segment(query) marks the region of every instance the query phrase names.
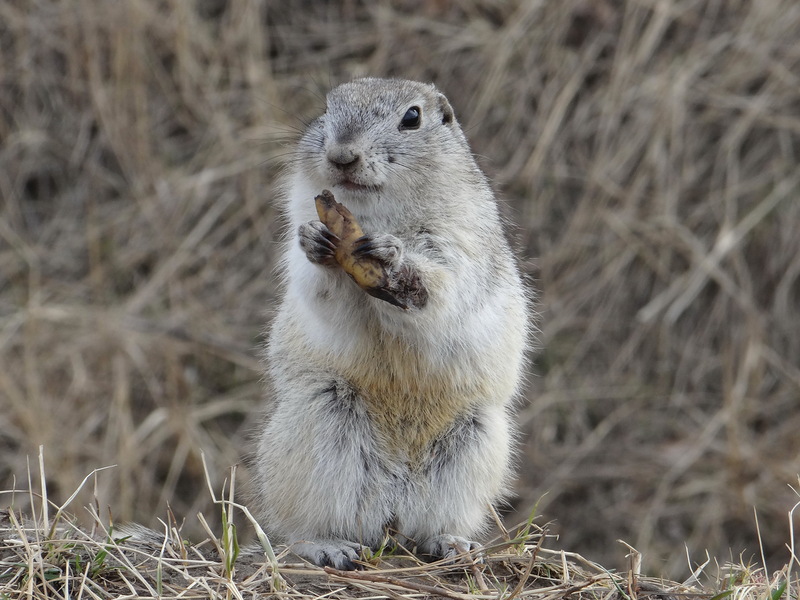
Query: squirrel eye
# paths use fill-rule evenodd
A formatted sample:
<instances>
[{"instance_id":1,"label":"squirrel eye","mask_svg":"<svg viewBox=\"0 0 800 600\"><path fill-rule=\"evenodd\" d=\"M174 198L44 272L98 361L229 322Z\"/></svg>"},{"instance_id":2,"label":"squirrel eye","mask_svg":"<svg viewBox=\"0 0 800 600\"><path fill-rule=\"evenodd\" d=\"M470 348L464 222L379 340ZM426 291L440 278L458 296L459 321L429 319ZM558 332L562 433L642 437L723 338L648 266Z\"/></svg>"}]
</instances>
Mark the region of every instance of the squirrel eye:
<instances>
[{"instance_id":1,"label":"squirrel eye","mask_svg":"<svg viewBox=\"0 0 800 600\"><path fill-rule=\"evenodd\" d=\"M407 110L400 123L400 129L403 130L417 129L420 125L421 121L421 109L416 106L412 106Z\"/></svg>"}]
</instances>

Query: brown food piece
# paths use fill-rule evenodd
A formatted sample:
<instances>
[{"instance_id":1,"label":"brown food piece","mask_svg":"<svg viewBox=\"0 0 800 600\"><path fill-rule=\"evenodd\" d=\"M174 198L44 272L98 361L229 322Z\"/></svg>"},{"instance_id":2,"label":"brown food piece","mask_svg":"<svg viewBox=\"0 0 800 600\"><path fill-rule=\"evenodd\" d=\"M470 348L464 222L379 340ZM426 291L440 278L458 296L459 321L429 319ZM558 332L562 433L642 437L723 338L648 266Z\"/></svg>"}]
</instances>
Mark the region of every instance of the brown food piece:
<instances>
[{"instance_id":1,"label":"brown food piece","mask_svg":"<svg viewBox=\"0 0 800 600\"><path fill-rule=\"evenodd\" d=\"M369 294L401 307L408 308L405 304L398 301L396 297L387 290L388 278L385 266L380 260L366 256L356 256L353 252L357 242L363 237L364 233L352 214L345 206L336 201L332 193L328 190L323 190L321 194L315 197L316 209L320 220L339 240L335 252L335 259L345 272L363 289Z\"/></svg>"}]
</instances>

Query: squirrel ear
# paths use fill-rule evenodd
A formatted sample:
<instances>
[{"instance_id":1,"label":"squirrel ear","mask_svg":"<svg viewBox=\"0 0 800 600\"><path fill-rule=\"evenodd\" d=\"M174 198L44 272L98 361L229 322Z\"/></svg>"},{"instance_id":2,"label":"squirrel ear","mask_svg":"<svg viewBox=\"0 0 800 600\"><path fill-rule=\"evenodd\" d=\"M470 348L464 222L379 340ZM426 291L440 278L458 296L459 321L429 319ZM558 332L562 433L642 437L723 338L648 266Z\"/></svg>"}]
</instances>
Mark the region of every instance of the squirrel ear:
<instances>
[{"instance_id":1,"label":"squirrel ear","mask_svg":"<svg viewBox=\"0 0 800 600\"><path fill-rule=\"evenodd\" d=\"M439 108L442 114L442 124L449 124L453 122L454 118L454 113L452 108L448 100L443 94L439 93L437 97L439 105Z\"/></svg>"}]
</instances>

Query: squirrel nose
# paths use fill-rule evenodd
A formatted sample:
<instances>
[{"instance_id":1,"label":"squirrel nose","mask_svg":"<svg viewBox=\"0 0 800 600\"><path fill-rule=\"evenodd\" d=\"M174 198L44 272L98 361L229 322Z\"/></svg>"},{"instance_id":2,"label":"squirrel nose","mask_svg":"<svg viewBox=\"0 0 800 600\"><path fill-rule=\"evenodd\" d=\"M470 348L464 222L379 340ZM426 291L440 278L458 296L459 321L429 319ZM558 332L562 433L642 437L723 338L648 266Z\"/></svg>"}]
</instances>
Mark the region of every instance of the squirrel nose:
<instances>
[{"instance_id":1,"label":"squirrel nose","mask_svg":"<svg viewBox=\"0 0 800 600\"><path fill-rule=\"evenodd\" d=\"M334 167L342 171L352 170L357 165L361 158L359 153L358 153L351 148L346 146L334 146L327 151L327 159Z\"/></svg>"}]
</instances>

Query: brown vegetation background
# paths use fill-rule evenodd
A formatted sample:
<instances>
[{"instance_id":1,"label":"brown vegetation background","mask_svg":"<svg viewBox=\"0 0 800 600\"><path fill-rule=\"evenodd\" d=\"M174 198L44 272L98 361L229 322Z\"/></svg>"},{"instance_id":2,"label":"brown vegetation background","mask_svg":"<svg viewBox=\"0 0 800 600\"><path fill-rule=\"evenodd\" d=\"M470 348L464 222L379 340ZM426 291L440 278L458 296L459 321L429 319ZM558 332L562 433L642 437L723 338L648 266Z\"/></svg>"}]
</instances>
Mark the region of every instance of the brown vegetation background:
<instances>
[{"instance_id":1,"label":"brown vegetation background","mask_svg":"<svg viewBox=\"0 0 800 600\"><path fill-rule=\"evenodd\" d=\"M783 566L800 466L800 6L796 1L649 0L296 2L3 0L0 14L0 487L26 489L27 467L44 444L50 496L62 502L93 468L118 465L98 475L95 490L101 510L155 527L169 505L192 535L197 510L212 515L199 458L203 450L218 488L231 465L241 460L261 391L258 346L278 292L273 272L280 229L273 200L281 164L304 121L323 110L325 91L338 82L366 74L432 80L450 97L482 163L516 224L522 264L538 290L541 334L519 420L523 434L517 495L508 520L523 519L537 502L542 521L554 519L560 546L617 568L624 564L622 538L645 553L644 571L682 577L688 573L685 543L694 561L760 558L752 507L756 507L766 559ZM24 505L24 496L5 493L0 504ZM88 489L73 509L92 500Z\"/></svg>"}]
</instances>

